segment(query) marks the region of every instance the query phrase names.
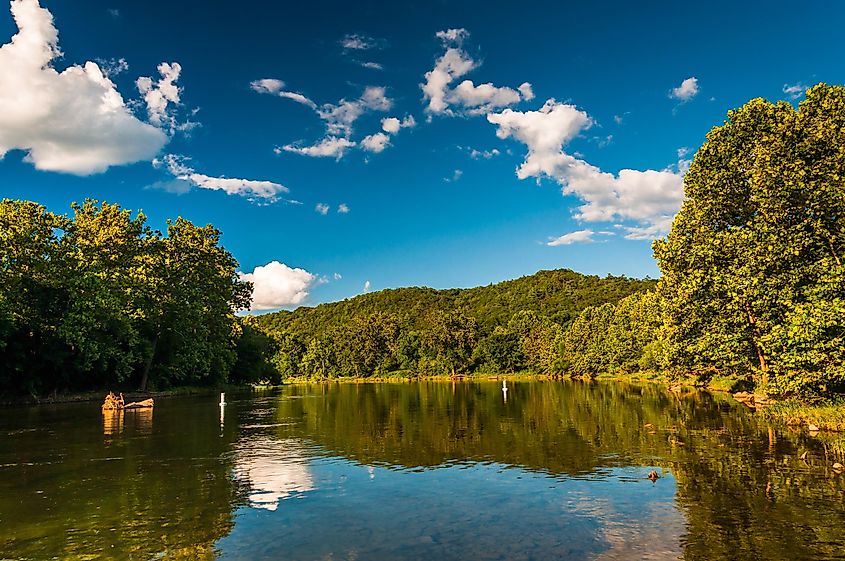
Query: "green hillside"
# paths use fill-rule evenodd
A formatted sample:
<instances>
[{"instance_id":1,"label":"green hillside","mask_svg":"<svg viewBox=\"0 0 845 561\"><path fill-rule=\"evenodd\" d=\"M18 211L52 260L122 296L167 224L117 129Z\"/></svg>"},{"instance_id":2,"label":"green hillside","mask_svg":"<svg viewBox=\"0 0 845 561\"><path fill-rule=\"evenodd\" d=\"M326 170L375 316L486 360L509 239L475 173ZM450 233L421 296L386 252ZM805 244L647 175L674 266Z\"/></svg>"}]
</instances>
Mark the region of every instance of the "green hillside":
<instances>
[{"instance_id":1,"label":"green hillside","mask_svg":"<svg viewBox=\"0 0 845 561\"><path fill-rule=\"evenodd\" d=\"M361 295L342 301L264 315L258 318L259 325L268 331L293 333L307 338L320 336L355 319L378 313L395 316L403 327L421 329L426 317L433 311L459 311L477 321L481 332L489 334L497 325L506 325L517 312L532 311L561 325L565 325L586 308L609 302L615 302L633 293L653 288L656 281L649 279L642 280L610 275L603 278L592 275L585 275L566 269L543 271L517 279L475 288L438 290L424 287L389 289Z\"/></svg>"}]
</instances>

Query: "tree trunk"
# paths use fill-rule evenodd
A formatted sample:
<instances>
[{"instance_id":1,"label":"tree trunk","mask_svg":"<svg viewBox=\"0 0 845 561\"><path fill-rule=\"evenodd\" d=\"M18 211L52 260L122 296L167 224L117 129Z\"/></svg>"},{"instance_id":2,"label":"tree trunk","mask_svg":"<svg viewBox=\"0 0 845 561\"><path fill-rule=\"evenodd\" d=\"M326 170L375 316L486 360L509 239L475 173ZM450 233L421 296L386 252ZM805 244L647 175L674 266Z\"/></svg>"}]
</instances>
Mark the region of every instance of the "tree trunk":
<instances>
[{"instance_id":1,"label":"tree trunk","mask_svg":"<svg viewBox=\"0 0 845 561\"><path fill-rule=\"evenodd\" d=\"M149 374L156 350L159 337L159 332L154 337L151 351L144 368L140 385L140 391L147 391L148 380Z\"/></svg>"},{"instance_id":2,"label":"tree trunk","mask_svg":"<svg viewBox=\"0 0 845 561\"><path fill-rule=\"evenodd\" d=\"M751 342L757 356L759 363L759 367L762 376L761 381L763 386L767 385L768 381L768 366L766 358L763 351L757 343L757 341L761 335L757 326L755 317L751 309L750 303L746 302L746 310L748 319L752 332Z\"/></svg>"}]
</instances>

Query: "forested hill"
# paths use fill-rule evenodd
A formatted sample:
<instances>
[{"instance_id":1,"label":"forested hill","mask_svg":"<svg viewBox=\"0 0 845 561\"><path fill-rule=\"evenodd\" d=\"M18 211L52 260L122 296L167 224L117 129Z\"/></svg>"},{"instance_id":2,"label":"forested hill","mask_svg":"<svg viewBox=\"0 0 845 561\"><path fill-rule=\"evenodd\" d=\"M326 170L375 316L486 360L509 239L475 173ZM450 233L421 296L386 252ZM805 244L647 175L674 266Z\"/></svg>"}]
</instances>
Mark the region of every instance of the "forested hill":
<instances>
[{"instance_id":1,"label":"forested hill","mask_svg":"<svg viewBox=\"0 0 845 561\"><path fill-rule=\"evenodd\" d=\"M432 311L458 311L476 320L482 332L490 332L498 325L505 325L517 312L532 311L564 326L586 308L610 302L616 302L633 293L653 288L656 281L649 279L642 280L610 275L603 278L592 275L584 275L568 269L542 271L517 279L475 288L438 290L422 287L390 289L364 294L342 301L264 315L258 318L259 324L268 331L293 333L310 337L320 336L354 319L380 313L396 316L405 327L419 329Z\"/></svg>"}]
</instances>

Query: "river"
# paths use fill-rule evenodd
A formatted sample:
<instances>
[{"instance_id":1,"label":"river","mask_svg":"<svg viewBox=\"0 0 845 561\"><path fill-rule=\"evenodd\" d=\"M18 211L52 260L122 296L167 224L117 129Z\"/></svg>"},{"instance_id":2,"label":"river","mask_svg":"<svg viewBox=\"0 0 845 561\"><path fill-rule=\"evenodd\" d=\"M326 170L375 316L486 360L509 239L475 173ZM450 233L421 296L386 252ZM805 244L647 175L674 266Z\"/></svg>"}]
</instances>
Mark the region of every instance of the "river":
<instances>
[{"instance_id":1,"label":"river","mask_svg":"<svg viewBox=\"0 0 845 561\"><path fill-rule=\"evenodd\" d=\"M330 560L755 559L845 559L845 477L834 472L824 444L801 431L769 427L727 396L698 391L671 393L656 385L538 381L493 381L295 385L272 391L231 394L221 409L217 396L160 399L152 410L103 415L95 402L0 410L0 559L117 559Z\"/></svg>"}]
</instances>

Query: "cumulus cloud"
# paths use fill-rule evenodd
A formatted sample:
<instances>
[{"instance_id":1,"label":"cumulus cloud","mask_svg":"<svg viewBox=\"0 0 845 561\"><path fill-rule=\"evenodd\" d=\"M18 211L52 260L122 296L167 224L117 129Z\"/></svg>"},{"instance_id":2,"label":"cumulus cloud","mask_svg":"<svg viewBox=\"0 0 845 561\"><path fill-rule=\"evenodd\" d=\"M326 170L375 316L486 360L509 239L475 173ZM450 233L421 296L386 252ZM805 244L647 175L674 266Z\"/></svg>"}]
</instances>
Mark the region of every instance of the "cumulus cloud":
<instances>
[{"instance_id":1,"label":"cumulus cloud","mask_svg":"<svg viewBox=\"0 0 845 561\"><path fill-rule=\"evenodd\" d=\"M169 140L168 134L151 124L143 122L134 116L113 83L96 62L89 61L81 65L71 65L59 73L53 66L56 59L62 56L58 43L58 32L51 13L40 6L38 0L12 0L11 11L19 32L0 48L0 159L11 150L18 149L27 152L25 159L38 169L85 175L102 172L110 167L153 158Z\"/></svg>"},{"instance_id":2,"label":"cumulus cloud","mask_svg":"<svg viewBox=\"0 0 845 561\"><path fill-rule=\"evenodd\" d=\"M153 161L154 167L165 167L170 174L174 176L176 182L157 182L148 187L153 188L160 188L170 192L185 192L187 185L203 189L222 191L230 195L237 195L245 197L249 200L266 204L276 202L280 194L289 192L288 188L278 183L264 180L252 180L210 176L198 173L189 164L187 158L172 154L167 154L162 159Z\"/></svg>"},{"instance_id":3,"label":"cumulus cloud","mask_svg":"<svg viewBox=\"0 0 845 561\"><path fill-rule=\"evenodd\" d=\"M498 137L504 139L512 137L526 145L528 149L528 154L517 172L518 177L522 179L544 175L554 178L567 156L561 148L583 130L589 128L593 123L587 113L578 109L573 105L560 103L550 98L540 110L521 112L510 109L486 116L489 122L498 126L496 133Z\"/></svg>"},{"instance_id":4,"label":"cumulus cloud","mask_svg":"<svg viewBox=\"0 0 845 561\"><path fill-rule=\"evenodd\" d=\"M348 205L344 203L341 203L338 207L338 208L337 212L343 214L349 213L350 209Z\"/></svg>"},{"instance_id":5,"label":"cumulus cloud","mask_svg":"<svg viewBox=\"0 0 845 561\"><path fill-rule=\"evenodd\" d=\"M412 115L408 115L402 120L396 117L389 117L381 119L381 125L382 131L371 134L362 139L359 145L363 150L373 153L380 153L390 146L390 141L401 129L414 127L417 123Z\"/></svg>"},{"instance_id":6,"label":"cumulus cloud","mask_svg":"<svg viewBox=\"0 0 845 561\"><path fill-rule=\"evenodd\" d=\"M799 98L803 96L807 89L807 86L806 86L800 82L792 85L786 84L783 85L783 91L790 99L794 100Z\"/></svg>"},{"instance_id":7,"label":"cumulus cloud","mask_svg":"<svg viewBox=\"0 0 845 561\"><path fill-rule=\"evenodd\" d=\"M688 101L694 97L699 93L699 87L697 78L691 77L682 81L682 83L677 87L673 88L670 94L671 98L677 99L683 102Z\"/></svg>"},{"instance_id":8,"label":"cumulus cloud","mask_svg":"<svg viewBox=\"0 0 845 561\"><path fill-rule=\"evenodd\" d=\"M390 137L386 134L382 132L379 132L368 136L363 139L360 144L363 149L373 153L381 153L390 143Z\"/></svg>"},{"instance_id":9,"label":"cumulus cloud","mask_svg":"<svg viewBox=\"0 0 845 561\"><path fill-rule=\"evenodd\" d=\"M469 37L469 32L462 28L443 31L436 33L446 50L436 62L434 68L425 74L425 83L420 85L424 98L427 103L426 110L429 114L443 114L452 115L457 113L474 114L482 114L517 103L522 100L529 100L535 97L530 83L525 82L516 89L508 87L498 87L490 83L475 84L470 80L464 80L453 88L452 83L480 66L463 48L463 41Z\"/></svg>"},{"instance_id":10,"label":"cumulus cloud","mask_svg":"<svg viewBox=\"0 0 845 561\"><path fill-rule=\"evenodd\" d=\"M363 292L366 293L370 291L371 287L371 283L368 279L364 284L363 288Z\"/></svg>"},{"instance_id":11,"label":"cumulus cloud","mask_svg":"<svg viewBox=\"0 0 845 561\"><path fill-rule=\"evenodd\" d=\"M340 137L329 136L322 139L321 141L314 145L304 147L291 144L283 146L282 150L312 157L333 157L339 160L348 149L356 146L356 142L350 140L346 138Z\"/></svg>"},{"instance_id":12,"label":"cumulus cloud","mask_svg":"<svg viewBox=\"0 0 845 561\"><path fill-rule=\"evenodd\" d=\"M382 64L370 61L365 61L367 62L359 62L360 66L364 68L366 68L376 70L383 70L383 67L384 68Z\"/></svg>"},{"instance_id":13,"label":"cumulus cloud","mask_svg":"<svg viewBox=\"0 0 845 561\"><path fill-rule=\"evenodd\" d=\"M497 126L497 136L504 139L511 137L525 144L528 150L522 165L516 170L519 179L548 177L561 184L563 194L576 196L584 202L573 214L576 219L588 222L635 222L636 226L628 226L628 239L654 237L666 232L683 199L683 178L688 162L682 160L676 166L660 170L644 170L623 169L616 174L605 172L583 160L564 152L564 146L581 131L591 127L592 121L586 113L569 104L564 104L551 99L538 111L519 112L509 109L488 116L488 121Z\"/></svg>"},{"instance_id":14,"label":"cumulus cloud","mask_svg":"<svg viewBox=\"0 0 845 561\"><path fill-rule=\"evenodd\" d=\"M403 128L411 128L417 125L415 119L412 115L408 115L401 121L395 117L384 118L381 122L383 131L390 134L396 134Z\"/></svg>"},{"instance_id":15,"label":"cumulus cloud","mask_svg":"<svg viewBox=\"0 0 845 561\"><path fill-rule=\"evenodd\" d=\"M315 207L315 211L320 214L325 216L326 215L327 215L330 209L330 206L326 204L322 203L317 203Z\"/></svg>"},{"instance_id":16,"label":"cumulus cloud","mask_svg":"<svg viewBox=\"0 0 845 561\"><path fill-rule=\"evenodd\" d=\"M317 277L311 273L301 268L292 268L285 264L278 261L273 261L263 266L258 266L250 273L238 273L241 280L253 283L253 290L251 310L272 310L290 306L295 306L304 302L308 296L310 288L316 283Z\"/></svg>"},{"instance_id":17,"label":"cumulus cloud","mask_svg":"<svg viewBox=\"0 0 845 561\"><path fill-rule=\"evenodd\" d=\"M590 229L585 229L577 231L571 232L550 240L546 245L551 246L571 245L577 243L590 243L595 241L593 237L594 231Z\"/></svg>"}]
</instances>

